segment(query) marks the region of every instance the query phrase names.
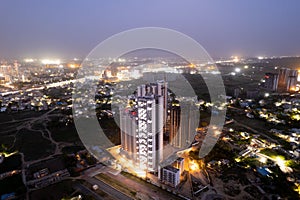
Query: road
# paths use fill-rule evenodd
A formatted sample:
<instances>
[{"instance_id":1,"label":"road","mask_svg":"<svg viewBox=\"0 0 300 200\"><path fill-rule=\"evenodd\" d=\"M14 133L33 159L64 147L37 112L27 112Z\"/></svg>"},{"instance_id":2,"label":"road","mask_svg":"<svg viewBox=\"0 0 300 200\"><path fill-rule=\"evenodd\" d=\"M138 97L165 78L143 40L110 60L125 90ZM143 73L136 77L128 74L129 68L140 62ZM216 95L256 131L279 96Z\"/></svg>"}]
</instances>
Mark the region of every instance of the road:
<instances>
[{"instance_id":1,"label":"road","mask_svg":"<svg viewBox=\"0 0 300 200\"><path fill-rule=\"evenodd\" d=\"M41 84L39 87L31 88L23 90L17 90L6 92L4 92L0 93L0 96L4 96L9 95L18 94L24 92L29 92L38 90L42 90L46 87L47 88L60 87L58 86L69 85L70 83L74 83L83 80L81 79L71 79L73 80L69 80L57 82L45 84Z\"/></svg>"},{"instance_id":2,"label":"road","mask_svg":"<svg viewBox=\"0 0 300 200\"><path fill-rule=\"evenodd\" d=\"M101 200L105 199L103 198L93 191L87 187L83 185L79 184L78 184L74 187L79 190L83 193L87 195L89 195L94 196L92 197L97 200Z\"/></svg>"},{"instance_id":3,"label":"road","mask_svg":"<svg viewBox=\"0 0 300 200\"><path fill-rule=\"evenodd\" d=\"M98 179L90 177L86 177L86 175L83 179L93 185L95 185L95 184L99 186L99 189L108 194L117 199L124 200L132 200L132 198L131 198L119 191L107 184Z\"/></svg>"}]
</instances>

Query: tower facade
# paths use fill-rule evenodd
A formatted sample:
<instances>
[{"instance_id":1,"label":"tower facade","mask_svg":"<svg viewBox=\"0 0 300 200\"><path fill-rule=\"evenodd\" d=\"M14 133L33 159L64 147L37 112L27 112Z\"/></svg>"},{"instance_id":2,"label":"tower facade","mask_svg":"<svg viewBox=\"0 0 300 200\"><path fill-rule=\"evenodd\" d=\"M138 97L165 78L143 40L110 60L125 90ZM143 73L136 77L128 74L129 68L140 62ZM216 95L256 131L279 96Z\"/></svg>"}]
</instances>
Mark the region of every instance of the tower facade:
<instances>
[{"instance_id":1,"label":"tower facade","mask_svg":"<svg viewBox=\"0 0 300 200\"><path fill-rule=\"evenodd\" d=\"M287 86L287 91L295 91L296 89L297 80L297 76L290 76L288 77Z\"/></svg>"},{"instance_id":2,"label":"tower facade","mask_svg":"<svg viewBox=\"0 0 300 200\"><path fill-rule=\"evenodd\" d=\"M196 132L196 128L198 128L199 115L199 111L197 107L191 102L187 101L189 102L182 102L179 108L179 105L172 106L170 110L170 132L169 143L173 146L177 148L185 148L187 147L193 142L194 136Z\"/></svg>"},{"instance_id":3,"label":"tower facade","mask_svg":"<svg viewBox=\"0 0 300 200\"><path fill-rule=\"evenodd\" d=\"M163 96L148 96L143 97L137 97L137 108L138 112L137 127L137 132L136 136L137 140L137 164L138 162L141 169L146 169L150 171L156 171L159 163L163 158Z\"/></svg>"},{"instance_id":4,"label":"tower facade","mask_svg":"<svg viewBox=\"0 0 300 200\"><path fill-rule=\"evenodd\" d=\"M279 70L279 82L278 86L279 90L284 91L291 91L295 90L296 85L297 81L298 71L296 70L285 68L283 68Z\"/></svg>"},{"instance_id":5,"label":"tower facade","mask_svg":"<svg viewBox=\"0 0 300 200\"><path fill-rule=\"evenodd\" d=\"M124 109L120 109L120 117L121 137L121 146L123 151L127 153L125 154L127 157L133 160L136 160L136 133L137 125L136 121L137 113L134 111L128 108Z\"/></svg>"},{"instance_id":6,"label":"tower facade","mask_svg":"<svg viewBox=\"0 0 300 200\"><path fill-rule=\"evenodd\" d=\"M270 73L266 73L265 76L265 85L264 83L265 88L273 91L277 91L278 89L278 80L279 82L278 76L279 78L278 74Z\"/></svg>"},{"instance_id":7,"label":"tower facade","mask_svg":"<svg viewBox=\"0 0 300 200\"><path fill-rule=\"evenodd\" d=\"M290 73L290 69L286 68L282 68L280 69L279 70L279 80L278 84L279 82L278 86L280 90L285 90L287 85L288 78Z\"/></svg>"},{"instance_id":8,"label":"tower facade","mask_svg":"<svg viewBox=\"0 0 300 200\"><path fill-rule=\"evenodd\" d=\"M121 145L124 153L140 168L153 172L157 171L159 162L161 162L163 158L163 130L167 109L167 84L163 81L157 81L159 82L138 86L133 105L125 109L120 110Z\"/></svg>"}]
</instances>

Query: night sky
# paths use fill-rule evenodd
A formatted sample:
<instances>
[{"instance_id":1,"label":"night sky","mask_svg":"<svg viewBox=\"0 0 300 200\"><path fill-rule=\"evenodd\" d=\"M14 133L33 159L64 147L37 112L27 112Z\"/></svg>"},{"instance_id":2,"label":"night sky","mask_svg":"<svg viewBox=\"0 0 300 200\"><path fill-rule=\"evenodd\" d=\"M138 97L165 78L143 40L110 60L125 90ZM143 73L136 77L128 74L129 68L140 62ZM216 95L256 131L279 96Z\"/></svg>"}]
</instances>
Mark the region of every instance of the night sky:
<instances>
[{"instance_id":1,"label":"night sky","mask_svg":"<svg viewBox=\"0 0 300 200\"><path fill-rule=\"evenodd\" d=\"M185 33L196 40L215 58L235 55L240 56L261 56L300 55L300 0L283 1L277 0L257 0L245 1L237 0L201 1L197 0L193 1L187 0L182 1L168 0L145 1L137 0L132 1L118 0L113 1L55 0L47 1L35 0L2 0L0 4L0 58L23 58L27 57L42 58L65 58L84 57L100 42L112 35L128 29L147 26L153 26L169 28Z\"/></svg>"}]
</instances>

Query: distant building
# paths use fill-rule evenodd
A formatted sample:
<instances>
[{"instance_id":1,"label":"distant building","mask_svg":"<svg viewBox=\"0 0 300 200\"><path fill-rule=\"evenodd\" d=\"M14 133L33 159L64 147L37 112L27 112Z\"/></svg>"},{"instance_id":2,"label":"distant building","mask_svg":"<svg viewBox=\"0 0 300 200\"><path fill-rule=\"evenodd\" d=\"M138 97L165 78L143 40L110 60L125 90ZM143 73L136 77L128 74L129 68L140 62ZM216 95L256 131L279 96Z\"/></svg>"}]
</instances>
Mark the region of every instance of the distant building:
<instances>
[{"instance_id":1,"label":"distant building","mask_svg":"<svg viewBox=\"0 0 300 200\"><path fill-rule=\"evenodd\" d=\"M283 68L279 69L279 84L278 86L280 90L285 90L287 83L290 71L290 69L286 68Z\"/></svg>"},{"instance_id":2,"label":"distant building","mask_svg":"<svg viewBox=\"0 0 300 200\"><path fill-rule=\"evenodd\" d=\"M278 74L270 73L266 73L265 76L265 85L264 83L265 88L273 91L277 91L278 90L278 86L279 76Z\"/></svg>"},{"instance_id":3,"label":"distant building","mask_svg":"<svg viewBox=\"0 0 300 200\"><path fill-rule=\"evenodd\" d=\"M248 90L247 92L246 90L246 95L248 99L254 99L258 97L259 95L259 91L257 90Z\"/></svg>"},{"instance_id":4,"label":"distant building","mask_svg":"<svg viewBox=\"0 0 300 200\"><path fill-rule=\"evenodd\" d=\"M298 72L299 71L286 68L281 68L279 71L279 80L278 89L281 91L292 91L296 89L296 85L297 81Z\"/></svg>"},{"instance_id":5,"label":"distant building","mask_svg":"<svg viewBox=\"0 0 300 200\"><path fill-rule=\"evenodd\" d=\"M296 89L297 80L297 76L289 76L287 82L287 86L286 90L289 91L295 91Z\"/></svg>"},{"instance_id":6,"label":"distant building","mask_svg":"<svg viewBox=\"0 0 300 200\"><path fill-rule=\"evenodd\" d=\"M198 118L199 112L198 108L191 102L182 102L179 108L179 105L172 106L170 110L169 120L170 122L170 128L169 143L173 146L177 148L187 148L193 142L195 134L199 124L198 125L199 120Z\"/></svg>"},{"instance_id":7,"label":"distant building","mask_svg":"<svg viewBox=\"0 0 300 200\"><path fill-rule=\"evenodd\" d=\"M241 93L241 89L239 88L235 88L233 94L234 98L238 98L239 97Z\"/></svg>"},{"instance_id":8,"label":"distant building","mask_svg":"<svg viewBox=\"0 0 300 200\"><path fill-rule=\"evenodd\" d=\"M291 69L290 72L290 76L297 77L298 75L298 71L296 70Z\"/></svg>"}]
</instances>

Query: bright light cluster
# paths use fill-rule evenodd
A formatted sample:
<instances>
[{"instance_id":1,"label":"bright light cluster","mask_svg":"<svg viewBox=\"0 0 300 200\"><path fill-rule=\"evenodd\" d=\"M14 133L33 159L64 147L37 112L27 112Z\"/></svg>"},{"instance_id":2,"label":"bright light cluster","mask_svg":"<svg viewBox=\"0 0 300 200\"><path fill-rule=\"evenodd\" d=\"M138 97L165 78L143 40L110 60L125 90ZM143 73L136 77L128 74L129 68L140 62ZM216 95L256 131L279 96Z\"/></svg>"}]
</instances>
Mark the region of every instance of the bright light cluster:
<instances>
[{"instance_id":1,"label":"bright light cluster","mask_svg":"<svg viewBox=\"0 0 300 200\"><path fill-rule=\"evenodd\" d=\"M59 65L61 63L59 59L54 59L56 60L52 59L54 60L50 59L45 59L41 60L42 64L48 65L47 64Z\"/></svg>"}]
</instances>

